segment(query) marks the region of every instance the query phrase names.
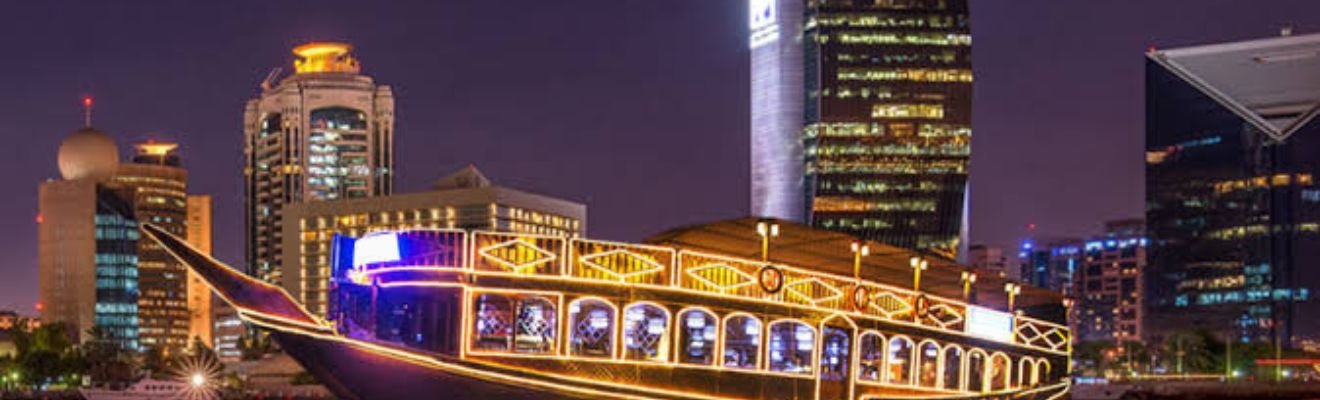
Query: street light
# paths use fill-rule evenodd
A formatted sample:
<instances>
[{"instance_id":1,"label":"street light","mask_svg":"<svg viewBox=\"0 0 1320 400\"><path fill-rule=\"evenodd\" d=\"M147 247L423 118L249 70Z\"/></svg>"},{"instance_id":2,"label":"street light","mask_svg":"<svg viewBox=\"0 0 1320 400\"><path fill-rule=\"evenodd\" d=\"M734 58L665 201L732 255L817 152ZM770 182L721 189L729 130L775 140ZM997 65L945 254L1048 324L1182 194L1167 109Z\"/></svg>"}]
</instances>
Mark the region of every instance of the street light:
<instances>
[{"instance_id":1,"label":"street light","mask_svg":"<svg viewBox=\"0 0 1320 400\"><path fill-rule=\"evenodd\" d=\"M961 281L963 284L963 294L964 300L970 302L970 297L971 289L972 285L976 282L977 278L977 273L970 271L963 271L961 274Z\"/></svg>"},{"instance_id":2,"label":"street light","mask_svg":"<svg viewBox=\"0 0 1320 400\"><path fill-rule=\"evenodd\" d=\"M1008 311L1013 312L1014 308L1014 304L1016 296L1021 293L1021 285L1014 283L1010 282L1005 284L1005 290L1008 295Z\"/></svg>"},{"instance_id":3,"label":"street light","mask_svg":"<svg viewBox=\"0 0 1320 400\"><path fill-rule=\"evenodd\" d=\"M853 241L851 244L851 250L854 255L854 279L860 279L861 258L865 256L869 256L869 246L857 241Z\"/></svg>"},{"instance_id":4,"label":"street light","mask_svg":"<svg viewBox=\"0 0 1320 400\"><path fill-rule=\"evenodd\" d=\"M918 256L914 256L910 258L910 266L914 271L914 292L920 292L920 279L922 271L928 269L928 261L922 257Z\"/></svg>"},{"instance_id":5,"label":"street light","mask_svg":"<svg viewBox=\"0 0 1320 400\"><path fill-rule=\"evenodd\" d=\"M761 238L761 257L762 261L768 261L769 242L770 238L779 236L779 225L776 223L765 221L761 221L757 223L756 229L757 233Z\"/></svg>"}]
</instances>

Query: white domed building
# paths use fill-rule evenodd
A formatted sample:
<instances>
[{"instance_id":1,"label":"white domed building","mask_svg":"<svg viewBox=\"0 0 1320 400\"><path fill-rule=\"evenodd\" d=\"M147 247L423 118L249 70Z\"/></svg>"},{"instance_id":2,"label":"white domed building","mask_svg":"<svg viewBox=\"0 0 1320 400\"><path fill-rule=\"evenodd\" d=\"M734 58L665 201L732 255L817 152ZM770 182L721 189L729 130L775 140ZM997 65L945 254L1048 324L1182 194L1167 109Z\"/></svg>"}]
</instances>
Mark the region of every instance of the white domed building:
<instances>
[{"instance_id":1,"label":"white domed building","mask_svg":"<svg viewBox=\"0 0 1320 400\"><path fill-rule=\"evenodd\" d=\"M139 349L137 256L139 232L131 198L117 192L112 182L119 169L119 151L115 140L105 133L89 126L68 134L59 147L57 158L61 178L40 183L37 221L38 227L39 310L43 323L64 322L80 341L87 339L83 333L97 326L127 349Z\"/></svg>"},{"instance_id":2,"label":"white domed building","mask_svg":"<svg viewBox=\"0 0 1320 400\"><path fill-rule=\"evenodd\" d=\"M117 145L113 138L101 131L89 126L77 130L65 137L59 149L58 156L58 166L62 176L65 180L90 179L100 182L106 181L114 175L118 168L119 162L119 154Z\"/></svg>"}]
</instances>

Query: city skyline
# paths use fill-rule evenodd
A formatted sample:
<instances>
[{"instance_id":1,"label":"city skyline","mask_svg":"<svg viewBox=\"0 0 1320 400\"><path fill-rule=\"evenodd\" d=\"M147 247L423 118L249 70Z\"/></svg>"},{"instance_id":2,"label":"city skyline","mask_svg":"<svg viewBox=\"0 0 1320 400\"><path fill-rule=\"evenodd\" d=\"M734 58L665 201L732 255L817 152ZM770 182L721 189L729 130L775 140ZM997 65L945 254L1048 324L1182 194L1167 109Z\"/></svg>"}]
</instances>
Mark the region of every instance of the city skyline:
<instances>
[{"instance_id":1,"label":"city skyline","mask_svg":"<svg viewBox=\"0 0 1320 400\"><path fill-rule=\"evenodd\" d=\"M157 26L120 28L115 13L192 14L183 8L104 6L74 28L41 28L21 20L7 25L48 34L72 35L68 47L13 44L14 54L33 63L17 67L10 82L22 104L8 103L4 135L35 138L28 150L5 162L17 180L31 184L57 176L53 156L59 139L82 123L77 101L86 92L99 98L93 121L122 144L149 136L178 142L200 192L216 195L216 245L218 258L234 263L242 260L241 188L241 128L234 117L271 66L291 67L288 47L310 40L341 40L357 45L369 73L394 86L399 99L399 190L416 190L447 171L469 163L483 164L497 181L588 203L592 216L594 237L633 240L672 226L746 214L746 4L691 2L680 4L602 5L584 16L540 4L516 21L527 23L512 33L483 28L485 5L459 5L457 20L438 23L446 56L420 44L391 45L409 29L342 28L344 18L314 13L293 26L277 26L272 18L251 34L218 46L200 46L233 36L235 21L254 17L230 10L216 13L227 31L203 33L206 25L177 25L163 17ZM1284 18L1305 11L1301 2L1286 2L1260 15L1242 15L1227 2L1211 4L1172 27L1118 35L1126 40L1096 42L1095 54L1061 56L1062 63L1031 65L1016 56L1029 51L1009 45L1034 32L1013 21L1027 4L981 3L972 6L977 54L992 54L977 59L976 153L971 164L972 240L1009 246L1029 221L1064 234L1086 234L1103 220L1140 214L1140 73L1145 46L1174 46L1266 37L1291 24L1299 34L1318 30ZM0 220L26 227L6 238L14 250L0 260L12 280L36 282L33 196L11 196ZM533 72L513 62L524 57L551 57L554 51L575 47L585 28L569 23L558 33L535 37L544 20L595 21L625 31L627 39L598 38L582 51L597 57L584 61L557 54ZM1083 79L1116 63L1126 72L1070 89L1075 95L1096 91L1103 95L1060 111L1046 92L1067 79L1034 81L1032 70ZM1123 150L1094 155L1020 154L1021 146L1067 149L1077 145L1115 140ZM1119 189L1078 205L1079 196L1044 192L1087 182L1086 176ZM30 310L36 290L19 285L0 298L0 306ZM433 9L370 10L379 21L425 11L445 16L446 6ZM1221 20L1232 11L1237 19L1216 32L1191 35L1201 22ZM1134 18L1150 23L1165 22L1176 5L1162 5ZM462 43L463 33L489 33L495 44L473 49ZM679 194L639 203L629 194L645 189ZM558 103L550 99L571 93L595 107ZM1064 9L1045 4L1036 16L1042 21L1059 23L1047 15ZM1084 164L1089 160L1118 164L1117 173ZM1045 26L1070 32L1106 19L1084 18L1080 27ZM1035 123L1030 112L1064 111ZM658 14L678 16L683 24L643 17ZM1083 6L1065 10L1075 17L1098 11ZM614 148L648 149L649 154L594 150ZM618 102L619 93L643 97L644 101ZM1122 136L1099 140L1082 135L1104 135L1118 130ZM463 73L477 73L504 81L471 79ZM180 31L178 37L157 37L160 29ZM1092 55L1107 58L1096 65L1086 65ZM603 14L619 16L617 21L598 21ZM608 163L622 167L603 170L592 167ZM535 146L505 147L515 140ZM1043 43L1046 49L1063 50L1060 44ZM550 49L523 43L528 37ZM1018 141L995 141L1003 134ZM1048 175L1031 170L1049 166ZM1122 198L1127 204L1102 204Z\"/></svg>"}]
</instances>

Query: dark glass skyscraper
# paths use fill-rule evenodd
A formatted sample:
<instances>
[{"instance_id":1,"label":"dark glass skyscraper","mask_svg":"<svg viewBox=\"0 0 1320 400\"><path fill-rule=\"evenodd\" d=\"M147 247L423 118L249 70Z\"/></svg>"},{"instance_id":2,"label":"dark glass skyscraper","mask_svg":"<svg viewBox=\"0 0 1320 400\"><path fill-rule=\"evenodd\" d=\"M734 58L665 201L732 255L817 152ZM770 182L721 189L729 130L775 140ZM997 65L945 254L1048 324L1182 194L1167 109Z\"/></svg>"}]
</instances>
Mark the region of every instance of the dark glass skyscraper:
<instances>
[{"instance_id":1,"label":"dark glass skyscraper","mask_svg":"<svg viewBox=\"0 0 1320 400\"><path fill-rule=\"evenodd\" d=\"M794 19L779 15L778 42L766 43L753 31L753 211L777 217L783 211L765 204L795 204L790 201L768 202L777 198L804 199L803 212L811 224L906 248L928 249L946 256L954 256L961 242L971 131L972 72L970 27L966 0L797 0L806 4L800 26L781 26ZM804 177L797 186L766 179L759 171L786 171L801 165ZM799 75L766 80L765 54L776 50L781 60L774 71L800 71ZM782 87L801 87L799 103L757 101L773 94L793 93ZM757 28L757 4L781 12L793 8L774 5L794 0L753 1L753 29ZM768 117L793 114L783 110L802 110L801 122L788 126ZM788 136L793 142L767 150L765 144ZM801 155L783 156L796 145L801 145ZM798 53L777 48L791 45ZM788 65L794 57L801 58L800 64Z\"/></svg>"},{"instance_id":2,"label":"dark glass skyscraper","mask_svg":"<svg viewBox=\"0 0 1320 400\"><path fill-rule=\"evenodd\" d=\"M1304 315L1319 315L1307 299L1320 278L1320 217L1320 190L1313 178L1320 168L1320 125L1312 119L1320 102L1320 34L1155 51L1149 53L1146 72L1146 207L1150 242L1147 273L1147 338L1158 340L1174 330L1207 329L1242 340L1271 340L1288 338L1320 328L1315 318L1295 318Z\"/></svg>"}]
</instances>

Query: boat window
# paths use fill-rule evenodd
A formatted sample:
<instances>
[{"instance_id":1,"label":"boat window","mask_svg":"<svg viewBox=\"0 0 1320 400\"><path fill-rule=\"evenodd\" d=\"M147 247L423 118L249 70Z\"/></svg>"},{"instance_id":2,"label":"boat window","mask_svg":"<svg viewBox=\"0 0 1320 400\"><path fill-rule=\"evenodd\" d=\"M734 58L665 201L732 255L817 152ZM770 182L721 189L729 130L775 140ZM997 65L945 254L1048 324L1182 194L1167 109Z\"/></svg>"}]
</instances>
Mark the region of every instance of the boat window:
<instances>
[{"instance_id":1,"label":"boat window","mask_svg":"<svg viewBox=\"0 0 1320 400\"><path fill-rule=\"evenodd\" d=\"M824 327L823 332L821 363L821 379L837 381L845 379L848 375L848 367L851 362L849 349L850 345L848 332L842 329L833 327Z\"/></svg>"},{"instance_id":2,"label":"boat window","mask_svg":"<svg viewBox=\"0 0 1320 400\"><path fill-rule=\"evenodd\" d=\"M913 355L913 344L911 340L902 336L896 336L888 342L887 377L886 382L891 384L908 385L912 383L911 375Z\"/></svg>"},{"instance_id":3,"label":"boat window","mask_svg":"<svg viewBox=\"0 0 1320 400\"><path fill-rule=\"evenodd\" d=\"M768 359L769 371L808 374L812 372L815 337L815 332L812 327L803 323L794 321L778 321L770 325L768 341L769 350Z\"/></svg>"},{"instance_id":4,"label":"boat window","mask_svg":"<svg viewBox=\"0 0 1320 400\"><path fill-rule=\"evenodd\" d=\"M679 341L681 349L678 356L678 362L688 364L710 365L714 363L715 346L718 329L716 317L710 312L698 309L691 309L680 313L678 319L680 325L679 336Z\"/></svg>"},{"instance_id":5,"label":"boat window","mask_svg":"<svg viewBox=\"0 0 1320 400\"><path fill-rule=\"evenodd\" d=\"M1047 360L1043 359L1038 360L1034 370L1035 374L1035 378L1033 380L1034 383L1045 383L1049 382L1050 365Z\"/></svg>"},{"instance_id":6,"label":"boat window","mask_svg":"<svg viewBox=\"0 0 1320 400\"><path fill-rule=\"evenodd\" d=\"M935 342L929 341L925 341L918 348L917 382L918 386L932 388L937 387L939 374L939 360L940 348Z\"/></svg>"},{"instance_id":7,"label":"boat window","mask_svg":"<svg viewBox=\"0 0 1320 400\"><path fill-rule=\"evenodd\" d=\"M943 350L943 382L942 387L947 390L960 390L962 383L962 370L963 350L955 345L950 345Z\"/></svg>"},{"instance_id":8,"label":"boat window","mask_svg":"<svg viewBox=\"0 0 1320 400\"><path fill-rule=\"evenodd\" d=\"M515 351L521 353L554 353L556 330L556 309L554 303L545 298L537 297L522 298L518 303L517 308L515 331Z\"/></svg>"},{"instance_id":9,"label":"boat window","mask_svg":"<svg viewBox=\"0 0 1320 400\"><path fill-rule=\"evenodd\" d=\"M571 354L579 356L613 358L615 308L610 304L600 299L580 299L569 305L570 333L569 341Z\"/></svg>"},{"instance_id":10,"label":"boat window","mask_svg":"<svg viewBox=\"0 0 1320 400\"><path fill-rule=\"evenodd\" d=\"M624 358L632 360L665 361L669 350L668 341L669 312L657 305L646 303L631 304L625 309L623 325L623 338L625 351Z\"/></svg>"},{"instance_id":11,"label":"boat window","mask_svg":"<svg viewBox=\"0 0 1320 400\"><path fill-rule=\"evenodd\" d=\"M761 323L757 318L747 315L735 315L725 319L723 357L723 365L728 368L749 369L757 369L759 360L761 339Z\"/></svg>"},{"instance_id":12,"label":"boat window","mask_svg":"<svg viewBox=\"0 0 1320 400\"><path fill-rule=\"evenodd\" d=\"M1001 353L997 353L990 358L989 375L989 390L994 391L1007 390L1010 376L1010 368L1011 362L1007 356Z\"/></svg>"},{"instance_id":13,"label":"boat window","mask_svg":"<svg viewBox=\"0 0 1320 400\"><path fill-rule=\"evenodd\" d=\"M510 351L512 327L512 302L507 296L498 294L479 294L474 302L475 310L475 319L473 328L474 338L473 348L477 350L498 351Z\"/></svg>"},{"instance_id":14,"label":"boat window","mask_svg":"<svg viewBox=\"0 0 1320 400\"><path fill-rule=\"evenodd\" d=\"M983 351L976 349L968 352L967 368L968 372L967 377L967 390L973 392L982 392L986 391L985 382L986 382L985 369L988 358Z\"/></svg>"},{"instance_id":15,"label":"boat window","mask_svg":"<svg viewBox=\"0 0 1320 400\"><path fill-rule=\"evenodd\" d=\"M1036 378L1034 371L1035 362L1031 358L1027 357L1022 357L1018 363L1017 372L1014 383L1019 387L1026 386L1034 386L1036 382L1031 381Z\"/></svg>"},{"instance_id":16,"label":"boat window","mask_svg":"<svg viewBox=\"0 0 1320 400\"><path fill-rule=\"evenodd\" d=\"M881 374L883 370L885 355L884 348L886 339L881 335L875 332L866 332L859 337L859 356L858 379L868 381L880 381L882 377Z\"/></svg>"}]
</instances>

